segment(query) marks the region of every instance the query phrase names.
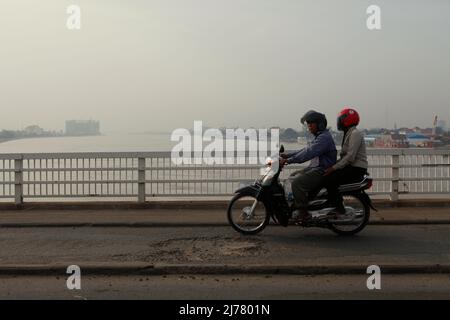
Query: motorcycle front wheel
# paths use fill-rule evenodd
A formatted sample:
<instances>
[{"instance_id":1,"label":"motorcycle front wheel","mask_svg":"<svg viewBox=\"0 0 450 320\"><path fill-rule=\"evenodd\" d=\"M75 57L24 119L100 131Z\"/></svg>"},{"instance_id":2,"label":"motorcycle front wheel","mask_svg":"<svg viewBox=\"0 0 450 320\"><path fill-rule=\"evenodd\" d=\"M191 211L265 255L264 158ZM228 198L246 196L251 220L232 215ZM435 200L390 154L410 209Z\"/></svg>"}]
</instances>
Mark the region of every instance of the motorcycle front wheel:
<instances>
[{"instance_id":1,"label":"motorcycle front wheel","mask_svg":"<svg viewBox=\"0 0 450 320\"><path fill-rule=\"evenodd\" d=\"M338 219L334 219L329 220L330 224L329 226L332 231L340 235L353 235L361 231L365 227L369 220L370 214L370 208L363 198L360 194L352 194L343 196L344 201L343 203L346 210L346 214Z\"/></svg>"},{"instance_id":2,"label":"motorcycle front wheel","mask_svg":"<svg viewBox=\"0 0 450 320\"><path fill-rule=\"evenodd\" d=\"M235 230L243 234L249 235L256 234L262 231L267 225L269 223L270 217L263 202L259 201L253 196L242 194L236 194L230 201L227 212L228 221Z\"/></svg>"}]
</instances>

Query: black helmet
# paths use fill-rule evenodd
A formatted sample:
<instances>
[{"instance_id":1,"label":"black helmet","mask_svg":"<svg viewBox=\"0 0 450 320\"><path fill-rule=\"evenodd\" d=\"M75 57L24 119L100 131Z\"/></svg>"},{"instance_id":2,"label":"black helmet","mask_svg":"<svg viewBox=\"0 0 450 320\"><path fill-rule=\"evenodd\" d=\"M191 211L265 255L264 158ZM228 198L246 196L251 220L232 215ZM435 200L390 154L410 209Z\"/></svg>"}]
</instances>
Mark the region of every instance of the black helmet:
<instances>
[{"instance_id":1,"label":"black helmet","mask_svg":"<svg viewBox=\"0 0 450 320\"><path fill-rule=\"evenodd\" d=\"M301 119L301 123L304 124L305 122L310 123L317 123L318 130L321 131L325 130L327 126L327 120L325 115L321 113L317 112L313 110L309 110L311 111L306 112Z\"/></svg>"}]
</instances>

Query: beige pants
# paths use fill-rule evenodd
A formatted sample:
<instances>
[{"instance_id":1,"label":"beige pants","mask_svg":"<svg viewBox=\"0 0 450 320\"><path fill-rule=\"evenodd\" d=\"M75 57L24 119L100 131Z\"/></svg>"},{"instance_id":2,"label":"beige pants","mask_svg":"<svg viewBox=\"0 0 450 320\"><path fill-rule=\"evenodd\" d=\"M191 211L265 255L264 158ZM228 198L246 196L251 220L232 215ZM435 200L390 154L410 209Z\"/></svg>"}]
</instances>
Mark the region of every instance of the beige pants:
<instances>
[{"instance_id":1,"label":"beige pants","mask_svg":"<svg viewBox=\"0 0 450 320\"><path fill-rule=\"evenodd\" d=\"M294 197L294 207L298 209L306 209L308 202L308 194L311 192L316 190L322 186L325 182L325 178L321 169L314 169L306 168L295 172L295 177L292 183L292 190Z\"/></svg>"}]
</instances>

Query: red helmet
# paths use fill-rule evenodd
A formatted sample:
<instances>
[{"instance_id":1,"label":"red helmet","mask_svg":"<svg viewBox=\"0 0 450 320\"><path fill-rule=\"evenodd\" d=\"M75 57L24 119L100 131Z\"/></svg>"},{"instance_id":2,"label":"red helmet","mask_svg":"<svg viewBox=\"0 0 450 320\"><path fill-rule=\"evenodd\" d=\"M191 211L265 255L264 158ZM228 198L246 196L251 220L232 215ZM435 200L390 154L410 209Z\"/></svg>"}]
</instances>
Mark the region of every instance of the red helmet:
<instances>
[{"instance_id":1,"label":"red helmet","mask_svg":"<svg viewBox=\"0 0 450 320\"><path fill-rule=\"evenodd\" d=\"M338 130L343 130L348 127L355 126L359 124L360 119L359 115L357 111L351 108L350 108L345 107L338 115L337 122L337 126Z\"/></svg>"}]
</instances>

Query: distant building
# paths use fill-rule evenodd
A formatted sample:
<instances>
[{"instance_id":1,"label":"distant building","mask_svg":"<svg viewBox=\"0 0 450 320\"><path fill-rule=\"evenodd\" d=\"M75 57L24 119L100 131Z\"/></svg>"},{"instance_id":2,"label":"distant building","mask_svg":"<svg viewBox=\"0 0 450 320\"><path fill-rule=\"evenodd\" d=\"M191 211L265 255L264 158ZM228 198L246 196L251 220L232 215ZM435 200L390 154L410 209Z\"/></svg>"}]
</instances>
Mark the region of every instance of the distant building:
<instances>
[{"instance_id":1,"label":"distant building","mask_svg":"<svg viewBox=\"0 0 450 320\"><path fill-rule=\"evenodd\" d=\"M405 127L403 127L399 129L398 132L398 133L403 134L407 134L405 135L416 132L414 129L407 128Z\"/></svg>"},{"instance_id":2,"label":"distant building","mask_svg":"<svg viewBox=\"0 0 450 320\"><path fill-rule=\"evenodd\" d=\"M70 136L93 135L99 135L100 133L100 126L99 121L89 120L67 120L65 123L65 134Z\"/></svg>"},{"instance_id":3,"label":"distant building","mask_svg":"<svg viewBox=\"0 0 450 320\"><path fill-rule=\"evenodd\" d=\"M420 129L420 131L419 132L423 134L428 136L432 136L433 134L433 128L426 128L424 129Z\"/></svg>"},{"instance_id":4,"label":"distant building","mask_svg":"<svg viewBox=\"0 0 450 320\"><path fill-rule=\"evenodd\" d=\"M417 133L411 133L413 134L408 134L407 137L409 143L411 147L432 147L433 145L433 143L431 139L427 136L423 134Z\"/></svg>"},{"instance_id":5,"label":"distant building","mask_svg":"<svg viewBox=\"0 0 450 320\"><path fill-rule=\"evenodd\" d=\"M444 131L447 130L447 125L446 121L442 120L439 120L437 124L437 128L438 127L444 130Z\"/></svg>"},{"instance_id":6,"label":"distant building","mask_svg":"<svg viewBox=\"0 0 450 320\"><path fill-rule=\"evenodd\" d=\"M376 138L374 142L374 147L379 148L408 148L409 146L406 135L402 134L383 134Z\"/></svg>"},{"instance_id":7,"label":"distant building","mask_svg":"<svg viewBox=\"0 0 450 320\"><path fill-rule=\"evenodd\" d=\"M379 138L379 135L365 135L364 138L364 142L365 142L367 147L374 147L376 139Z\"/></svg>"}]
</instances>

